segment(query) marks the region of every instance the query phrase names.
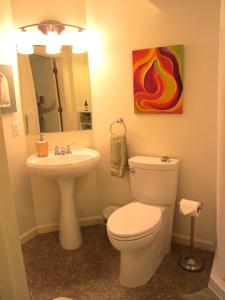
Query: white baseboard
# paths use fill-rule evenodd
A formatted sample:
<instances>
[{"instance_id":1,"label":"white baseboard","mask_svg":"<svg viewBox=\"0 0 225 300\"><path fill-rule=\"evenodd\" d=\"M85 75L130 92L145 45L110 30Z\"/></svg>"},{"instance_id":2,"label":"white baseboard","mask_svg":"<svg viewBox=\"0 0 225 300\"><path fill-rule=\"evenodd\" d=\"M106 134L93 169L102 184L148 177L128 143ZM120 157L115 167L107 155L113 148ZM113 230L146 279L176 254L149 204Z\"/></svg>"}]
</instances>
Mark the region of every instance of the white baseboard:
<instances>
[{"instance_id":1,"label":"white baseboard","mask_svg":"<svg viewBox=\"0 0 225 300\"><path fill-rule=\"evenodd\" d=\"M81 227L90 226L99 224L103 224L103 217L101 216L96 216L92 217L80 218L79 221Z\"/></svg>"},{"instance_id":2,"label":"white baseboard","mask_svg":"<svg viewBox=\"0 0 225 300\"><path fill-rule=\"evenodd\" d=\"M57 223L54 223L50 224L39 225L35 228L37 228L37 234L42 234L51 232L58 231L59 229L59 224Z\"/></svg>"},{"instance_id":3,"label":"white baseboard","mask_svg":"<svg viewBox=\"0 0 225 300\"><path fill-rule=\"evenodd\" d=\"M216 246L213 242L205 240L199 239L196 238L194 242L195 247L198 248L205 250L212 251L210 252L215 252ZM189 245L190 243L190 237L188 236L174 233L173 236L173 241L176 243L184 245Z\"/></svg>"},{"instance_id":4,"label":"white baseboard","mask_svg":"<svg viewBox=\"0 0 225 300\"><path fill-rule=\"evenodd\" d=\"M59 224L57 223L51 223L53 224L49 224L39 225L24 233L20 236L21 245L22 244L23 244L35 237L36 235L41 234L57 231L59 230ZM79 223L81 227L90 226L99 224L103 224L103 220L102 216L95 216L91 217L79 218Z\"/></svg>"},{"instance_id":5,"label":"white baseboard","mask_svg":"<svg viewBox=\"0 0 225 300\"><path fill-rule=\"evenodd\" d=\"M35 227L30 230L24 233L20 236L20 240L22 245L33 238L38 234L37 229L37 227Z\"/></svg>"},{"instance_id":6,"label":"white baseboard","mask_svg":"<svg viewBox=\"0 0 225 300\"><path fill-rule=\"evenodd\" d=\"M208 286L209 286L210 289L217 295L219 299L224 300L225 298L225 280L224 280L220 277L219 268L219 262L216 254L215 256L211 273Z\"/></svg>"},{"instance_id":7,"label":"white baseboard","mask_svg":"<svg viewBox=\"0 0 225 300\"><path fill-rule=\"evenodd\" d=\"M219 299L224 300L225 298L225 291L221 288L219 284L211 278L209 279L209 283L208 285L211 290L216 294Z\"/></svg>"}]
</instances>

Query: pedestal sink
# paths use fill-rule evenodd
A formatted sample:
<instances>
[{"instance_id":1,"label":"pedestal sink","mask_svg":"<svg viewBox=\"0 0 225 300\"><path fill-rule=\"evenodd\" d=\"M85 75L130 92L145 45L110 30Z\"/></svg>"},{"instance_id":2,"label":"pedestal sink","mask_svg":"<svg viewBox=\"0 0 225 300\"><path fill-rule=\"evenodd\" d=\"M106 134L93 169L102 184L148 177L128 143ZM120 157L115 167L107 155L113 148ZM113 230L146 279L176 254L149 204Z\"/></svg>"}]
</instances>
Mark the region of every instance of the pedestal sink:
<instances>
[{"instance_id":1,"label":"pedestal sink","mask_svg":"<svg viewBox=\"0 0 225 300\"><path fill-rule=\"evenodd\" d=\"M82 243L82 239L79 225L75 209L74 203L73 190L74 178L84 175L93 170L96 166L100 158L99 152L95 150L86 148L79 149L73 149L72 154L60 155L55 155L50 151L47 157L38 157L36 153L27 158L26 164L30 172L31 173L43 177L57 180L60 189L61 199L61 204L59 228L59 237L61 246L65 249L70 250L80 247Z\"/></svg>"}]
</instances>

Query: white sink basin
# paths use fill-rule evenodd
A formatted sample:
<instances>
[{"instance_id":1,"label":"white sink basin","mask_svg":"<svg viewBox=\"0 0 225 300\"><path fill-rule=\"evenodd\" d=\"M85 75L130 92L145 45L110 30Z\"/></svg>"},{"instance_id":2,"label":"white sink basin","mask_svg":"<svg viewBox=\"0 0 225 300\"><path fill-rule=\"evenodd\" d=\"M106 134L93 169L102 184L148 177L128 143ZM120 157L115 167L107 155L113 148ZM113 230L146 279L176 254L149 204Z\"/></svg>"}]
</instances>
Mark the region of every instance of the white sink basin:
<instances>
[{"instance_id":1,"label":"white sink basin","mask_svg":"<svg viewBox=\"0 0 225 300\"><path fill-rule=\"evenodd\" d=\"M86 148L81 148L72 150L72 154L60 155L55 155L51 151L47 157L38 157L36 153L27 158L26 164L30 172L30 173L47 178L57 180L60 190L61 198L61 202L59 226L59 237L61 246L65 249L70 250L80 247L82 243L82 238L79 224L74 205L74 178L84 175L94 169L101 156L98 151Z\"/></svg>"},{"instance_id":2,"label":"white sink basin","mask_svg":"<svg viewBox=\"0 0 225 300\"><path fill-rule=\"evenodd\" d=\"M72 154L60 155L56 155L55 156L53 152L49 152L49 156L45 157L38 157L37 154L33 154L28 158L26 163L31 173L41 176L47 177L53 179L57 179L69 177L73 177L73 178L81 176L89 172L94 169L96 165L100 158L100 154L96 150L85 148L79 149L73 149Z\"/></svg>"}]
</instances>

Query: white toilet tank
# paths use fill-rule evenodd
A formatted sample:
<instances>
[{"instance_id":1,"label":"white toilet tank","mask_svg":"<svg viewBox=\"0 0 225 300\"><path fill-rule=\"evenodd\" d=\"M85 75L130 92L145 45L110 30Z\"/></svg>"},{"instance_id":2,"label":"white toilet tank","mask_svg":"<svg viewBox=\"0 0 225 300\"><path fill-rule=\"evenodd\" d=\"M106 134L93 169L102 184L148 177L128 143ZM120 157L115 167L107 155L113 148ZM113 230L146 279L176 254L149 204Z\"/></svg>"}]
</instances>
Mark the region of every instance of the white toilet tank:
<instances>
[{"instance_id":1,"label":"white toilet tank","mask_svg":"<svg viewBox=\"0 0 225 300\"><path fill-rule=\"evenodd\" d=\"M161 161L160 157L136 156L129 159L128 162L130 170L130 176L132 197L134 201L137 201L145 203L159 206L174 205L176 199L177 187L178 171L179 159L169 159L168 161L164 162Z\"/></svg>"}]
</instances>

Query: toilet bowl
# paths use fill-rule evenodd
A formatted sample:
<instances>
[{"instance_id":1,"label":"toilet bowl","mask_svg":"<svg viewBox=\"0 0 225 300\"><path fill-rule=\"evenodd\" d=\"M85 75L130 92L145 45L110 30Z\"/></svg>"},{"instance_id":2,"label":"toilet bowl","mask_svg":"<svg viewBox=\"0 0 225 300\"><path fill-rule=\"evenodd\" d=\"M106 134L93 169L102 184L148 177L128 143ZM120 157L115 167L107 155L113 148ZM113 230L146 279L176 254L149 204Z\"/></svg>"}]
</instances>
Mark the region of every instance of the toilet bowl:
<instances>
[{"instance_id":1,"label":"toilet bowl","mask_svg":"<svg viewBox=\"0 0 225 300\"><path fill-rule=\"evenodd\" d=\"M158 265L157 253L158 245L157 241L160 235L161 221L161 210L157 207L151 206L137 202L133 202L121 208L120 208L110 216L107 225L107 231L110 242L117 250L121 252L120 276L119 280L124 286L131 287L135 287L143 284L150 279Z\"/></svg>"},{"instance_id":2,"label":"toilet bowl","mask_svg":"<svg viewBox=\"0 0 225 300\"><path fill-rule=\"evenodd\" d=\"M107 224L107 234L112 246L120 252L120 272L119 279L122 285L129 287L137 287L142 285L148 281L153 275L162 260L169 251L171 242L175 198L176 198L178 161L174 159L169 162L162 162L159 158L145 157L142 156L129 159L129 165L132 170L130 174L133 201L126 205L119 208L110 215Z\"/></svg>"}]
</instances>

